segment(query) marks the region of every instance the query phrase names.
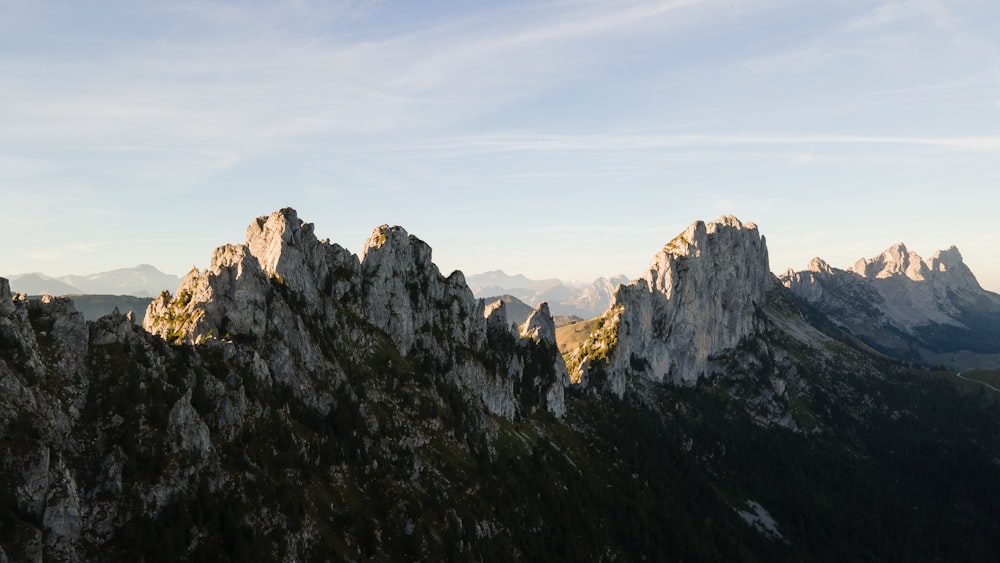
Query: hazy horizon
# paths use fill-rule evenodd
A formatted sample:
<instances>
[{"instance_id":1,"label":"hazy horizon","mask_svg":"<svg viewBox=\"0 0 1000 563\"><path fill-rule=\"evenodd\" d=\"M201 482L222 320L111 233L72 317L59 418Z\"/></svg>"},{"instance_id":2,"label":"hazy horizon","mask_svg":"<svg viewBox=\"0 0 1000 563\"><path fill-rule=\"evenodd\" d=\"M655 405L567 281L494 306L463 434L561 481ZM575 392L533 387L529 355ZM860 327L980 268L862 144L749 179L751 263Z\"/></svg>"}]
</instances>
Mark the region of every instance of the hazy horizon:
<instances>
[{"instance_id":1,"label":"hazy horizon","mask_svg":"<svg viewBox=\"0 0 1000 563\"><path fill-rule=\"evenodd\" d=\"M587 277L575 277L548 270L537 273L516 270L500 265L496 267L476 270L470 270L457 265L453 267L441 263L437 256L436 249L432 241L427 241L417 233L408 230L408 233L422 239L430 245L433 253L432 258L443 274L447 275L454 270L461 270L466 277L496 271L500 271L509 276L522 275L532 280L558 279L564 282L589 283L599 278L623 275L633 280L644 272L653 256L675 235L680 233L682 229L658 245L649 255L646 261L631 271L609 272L600 273ZM172 271L162 267L153 259L130 265L121 265L104 270L53 273L45 271L19 272L0 272L0 277L6 277L40 273L53 278L58 278L77 275L84 276L149 265L166 274L175 275L182 278L191 268L206 269L210 264L211 251L207 251L202 263L194 263L185 269ZM864 258L876 258L884 250L896 242L903 242L909 251L915 252L926 261L933 253L948 247L929 250L915 248L903 241L896 241L886 245L882 248L843 263L837 263L824 256L815 255L836 268L848 269L858 260ZM790 267L797 271L805 270L808 260L802 264L780 268L775 265L773 257L775 253L768 243L772 272L776 275L782 274ZM998 288L988 286L980 276L975 266L966 259L965 263L985 289L999 293ZM331 240L355 254L359 254L367 237L354 247L341 241ZM321 226L316 226L316 234L318 238L329 238L323 235ZM231 243L242 243L244 240L232 240L218 243L216 247ZM767 240L767 235L758 224L758 230ZM300 211L299 218L308 222L308 218L302 216Z\"/></svg>"}]
</instances>

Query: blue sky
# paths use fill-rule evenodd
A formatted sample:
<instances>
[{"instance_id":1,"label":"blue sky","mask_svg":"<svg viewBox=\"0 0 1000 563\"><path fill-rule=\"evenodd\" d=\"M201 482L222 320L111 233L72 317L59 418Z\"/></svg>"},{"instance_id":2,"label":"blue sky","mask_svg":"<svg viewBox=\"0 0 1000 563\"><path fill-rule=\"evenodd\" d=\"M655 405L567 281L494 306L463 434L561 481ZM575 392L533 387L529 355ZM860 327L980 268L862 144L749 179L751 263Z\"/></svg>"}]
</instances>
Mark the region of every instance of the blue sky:
<instances>
[{"instance_id":1,"label":"blue sky","mask_svg":"<svg viewBox=\"0 0 1000 563\"><path fill-rule=\"evenodd\" d=\"M1000 3L993 1L754 0L467 2L326 1L229 2L0 1L0 273L84 274L149 262L172 274L207 266L213 247L242 240L252 218L292 205L324 236L358 253L372 228L397 223L429 243L442 270L460 269L468 274L495 269L537 277L589 278L614 274L639 275L656 251L693 221L728 214L756 223L768 240L773 271L803 267L815 255L843 268L900 240L924 257L955 244L986 288L1000 291Z\"/></svg>"}]
</instances>

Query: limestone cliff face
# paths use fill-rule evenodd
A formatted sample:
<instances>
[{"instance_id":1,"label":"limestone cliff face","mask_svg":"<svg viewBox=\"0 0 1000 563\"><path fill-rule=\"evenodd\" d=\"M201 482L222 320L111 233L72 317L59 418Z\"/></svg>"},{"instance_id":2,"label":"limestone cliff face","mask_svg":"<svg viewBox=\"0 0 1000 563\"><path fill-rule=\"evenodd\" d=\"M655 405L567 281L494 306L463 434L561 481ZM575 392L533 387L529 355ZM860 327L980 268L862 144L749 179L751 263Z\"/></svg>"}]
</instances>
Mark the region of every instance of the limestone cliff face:
<instances>
[{"instance_id":1,"label":"limestone cliff face","mask_svg":"<svg viewBox=\"0 0 1000 563\"><path fill-rule=\"evenodd\" d=\"M403 228L384 225L376 229L366 242L361 259L361 277L365 316L390 336L402 353L406 354L416 346L446 355L452 346L482 347L485 337L485 325L480 307L466 283L463 274L457 271L445 279L432 261L430 247L418 238L408 234Z\"/></svg>"},{"instance_id":2,"label":"limestone cliff face","mask_svg":"<svg viewBox=\"0 0 1000 563\"><path fill-rule=\"evenodd\" d=\"M513 418L519 411L518 394L524 359L504 358L502 364L515 372L490 370L480 358L489 353L484 305L474 298L460 271L444 277L432 261L430 246L400 227L379 226L367 240L360 259L338 245L315 238L313 225L300 220L294 209L284 209L253 221L247 230L246 244L222 246L215 251L209 269L189 272L174 296L164 293L150 305L143 323L147 330L168 339L192 343L215 339L253 345L278 381L288 383L322 407L333 401L309 373L323 373L334 382L342 378L346 355L371 353L379 346L376 332L384 333L398 353L425 363L482 401L491 412ZM555 361L547 371L559 370ZM331 341L328 332L339 336Z\"/></svg>"},{"instance_id":3,"label":"limestone cliff face","mask_svg":"<svg viewBox=\"0 0 1000 563\"><path fill-rule=\"evenodd\" d=\"M709 223L696 222L670 242L654 258L647 272L634 282L619 289L612 307L599 321L597 330L575 354L574 377L585 381L598 366L607 388L620 395L637 380L692 383L702 376L712 376L711 356L732 348L759 329L756 309L764 303L765 293L773 284L765 241L753 223L743 224L733 216L725 216Z\"/></svg>"}]
</instances>

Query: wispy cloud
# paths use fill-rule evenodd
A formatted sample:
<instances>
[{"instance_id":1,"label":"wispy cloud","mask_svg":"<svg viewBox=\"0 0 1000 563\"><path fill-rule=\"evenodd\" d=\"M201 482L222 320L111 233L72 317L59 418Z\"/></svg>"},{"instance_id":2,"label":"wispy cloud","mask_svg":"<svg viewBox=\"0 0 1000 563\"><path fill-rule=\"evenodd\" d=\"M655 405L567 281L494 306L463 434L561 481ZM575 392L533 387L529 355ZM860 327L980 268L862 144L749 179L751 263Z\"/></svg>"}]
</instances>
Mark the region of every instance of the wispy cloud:
<instances>
[{"instance_id":1,"label":"wispy cloud","mask_svg":"<svg viewBox=\"0 0 1000 563\"><path fill-rule=\"evenodd\" d=\"M850 30L858 30L879 27L905 19L909 18L914 16L913 12L907 9L906 2L897 0L890 0L879 5L869 12L850 20L845 27Z\"/></svg>"},{"instance_id":2,"label":"wispy cloud","mask_svg":"<svg viewBox=\"0 0 1000 563\"><path fill-rule=\"evenodd\" d=\"M810 135L687 135L633 134L581 135L548 135L512 134L505 135L473 136L434 142L387 146L387 150L427 150L452 157L481 153L517 152L619 151L634 151L714 147L781 146L839 145L852 146L883 145L912 146L976 152L1000 152L1000 136L962 137L815 134Z\"/></svg>"},{"instance_id":3,"label":"wispy cloud","mask_svg":"<svg viewBox=\"0 0 1000 563\"><path fill-rule=\"evenodd\" d=\"M303 134L335 130L377 130L449 117L457 120L561 78L558 72L546 67L547 79L531 85L542 73L524 62L561 43L560 52L595 53L585 42L593 38L643 27L657 31L656 18L702 4L707 0L678 0L671 2L642 2L629 5L586 5L586 9L547 10L530 19L497 25L486 22L449 23L384 38L346 42L336 37L296 36L274 31L265 35L184 38L180 41L160 38L96 60L67 58L57 61L28 57L0 62L7 86L0 94L6 116L14 126L7 133L33 137L150 139L177 137L199 142L239 139L252 144ZM199 2L185 6L216 19L241 21L252 13L229 4ZM490 91L498 82L509 86L503 91ZM285 9L296 10L299 3L284 3Z\"/></svg>"}]
</instances>

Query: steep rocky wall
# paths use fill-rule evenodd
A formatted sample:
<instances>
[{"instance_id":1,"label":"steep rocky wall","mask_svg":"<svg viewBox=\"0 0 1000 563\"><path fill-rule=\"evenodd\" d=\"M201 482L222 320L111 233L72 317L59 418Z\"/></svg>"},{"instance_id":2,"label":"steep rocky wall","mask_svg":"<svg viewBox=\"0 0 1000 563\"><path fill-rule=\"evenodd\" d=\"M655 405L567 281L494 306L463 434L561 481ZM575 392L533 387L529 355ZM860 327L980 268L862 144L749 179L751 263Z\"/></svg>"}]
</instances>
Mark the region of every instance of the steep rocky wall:
<instances>
[{"instance_id":1,"label":"steep rocky wall","mask_svg":"<svg viewBox=\"0 0 1000 563\"><path fill-rule=\"evenodd\" d=\"M756 310L765 301L765 294L774 284L769 268L766 243L753 223L743 224L733 216L725 216L709 223L696 222L665 246L653 259L647 271L636 281L618 290L612 307L598 323L600 327L575 354L573 365L575 378L588 381L591 371L600 370L604 386L619 396L636 381L692 383L700 377L712 375L711 357L732 348L759 328Z\"/></svg>"}]
</instances>

